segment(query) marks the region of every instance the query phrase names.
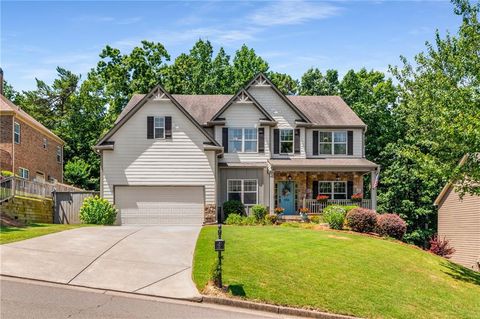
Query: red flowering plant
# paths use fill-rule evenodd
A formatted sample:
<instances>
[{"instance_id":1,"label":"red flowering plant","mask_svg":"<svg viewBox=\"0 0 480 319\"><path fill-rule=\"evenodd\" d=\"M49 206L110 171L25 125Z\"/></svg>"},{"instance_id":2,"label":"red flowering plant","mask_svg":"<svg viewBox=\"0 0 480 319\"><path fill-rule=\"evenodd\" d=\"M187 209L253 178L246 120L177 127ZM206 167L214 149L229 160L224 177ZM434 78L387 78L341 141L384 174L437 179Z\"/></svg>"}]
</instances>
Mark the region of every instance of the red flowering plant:
<instances>
[{"instance_id":1,"label":"red flowering plant","mask_svg":"<svg viewBox=\"0 0 480 319\"><path fill-rule=\"evenodd\" d=\"M329 197L328 195L324 195L318 194L320 195L317 195L316 199L318 202L322 202L324 203L328 201Z\"/></svg>"},{"instance_id":2,"label":"red flowering plant","mask_svg":"<svg viewBox=\"0 0 480 319\"><path fill-rule=\"evenodd\" d=\"M299 210L300 213L304 214L308 214L310 211L309 209L305 207L301 207Z\"/></svg>"},{"instance_id":3,"label":"red flowering plant","mask_svg":"<svg viewBox=\"0 0 480 319\"><path fill-rule=\"evenodd\" d=\"M353 194L351 197L351 200L355 202L361 202L363 199L363 194L361 193L355 193L357 194Z\"/></svg>"},{"instance_id":4,"label":"red flowering plant","mask_svg":"<svg viewBox=\"0 0 480 319\"><path fill-rule=\"evenodd\" d=\"M274 210L274 211L278 216L278 214L282 214L285 210L284 208L280 207L276 207Z\"/></svg>"}]
</instances>

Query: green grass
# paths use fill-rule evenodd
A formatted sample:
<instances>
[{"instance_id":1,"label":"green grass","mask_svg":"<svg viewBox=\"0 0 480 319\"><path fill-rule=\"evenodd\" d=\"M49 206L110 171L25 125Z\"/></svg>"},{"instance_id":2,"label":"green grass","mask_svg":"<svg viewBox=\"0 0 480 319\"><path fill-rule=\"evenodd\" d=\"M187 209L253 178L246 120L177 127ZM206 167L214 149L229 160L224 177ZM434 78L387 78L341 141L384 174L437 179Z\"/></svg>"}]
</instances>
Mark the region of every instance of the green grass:
<instances>
[{"instance_id":1,"label":"green grass","mask_svg":"<svg viewBox=\"0 0 480 319\"><path fill-rule=\"evenodd\" d=\"M226 242L223 279L231 294L253 300L276 304L310 308L331 312L372 318L480 318L480 274L413 247L392 241L343 232L321 231L289 227L266 227L224 226L223 232ZM213 247L213 242L217 235L217 227L204 227L201 232L197 244L194 260L193 278L198 288L202 291L210 277L211 269L216 257Z\"/></svg>"},{"instance_id":2,"label":"green grass","mask_svg":"<svg viewBox=\"0 0 480 319\"><path fill-rule=\"evenodd\" d=\"M89 226L91 225L79 224L74 225L58 224L49 224L37 223L22 227L12 227L0 226L0 244L4 244L36 237L62 231L82 227Z\"/></svg>"}]
</instances>

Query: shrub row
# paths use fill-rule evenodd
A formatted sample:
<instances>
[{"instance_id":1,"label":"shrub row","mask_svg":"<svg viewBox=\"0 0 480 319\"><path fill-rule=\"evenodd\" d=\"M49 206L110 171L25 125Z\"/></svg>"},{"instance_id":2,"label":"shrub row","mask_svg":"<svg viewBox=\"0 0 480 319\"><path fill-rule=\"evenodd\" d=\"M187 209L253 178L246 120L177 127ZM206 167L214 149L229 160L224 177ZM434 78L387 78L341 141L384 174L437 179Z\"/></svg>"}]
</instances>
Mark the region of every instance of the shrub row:
<instances>
[{"instance_id":1,"label":"shrub row","mask_svg":"<svg viewBox=\"0 0 480 319\"><path fill-rule=\"evenodd\" d=\"M262 219L258 219L254 216L253 215L249 216L242 216L238 214L229 214L225 222L226 225L250 226L259 225L272 225L276 223L276 218L278 218L274 215L269 215L263 216L263 218Z\"/></svg>"},{"instance_id":2,"label":"shrub row","mask_svg":"<svg viewBox=\"0 0 480 319\"><path fill-rule=\"evenodd\" d=\"M325 208L323 212L323 219L328 223L330 228L340 230L345 226L347 226L354 231L364 233L375 232L382 236L395 238L401 240L405 234L406 230L406 224L404 220L396 214L378 214L372 210L355 206L343 206L333 205Z\"/></svg>"}]
</instances>

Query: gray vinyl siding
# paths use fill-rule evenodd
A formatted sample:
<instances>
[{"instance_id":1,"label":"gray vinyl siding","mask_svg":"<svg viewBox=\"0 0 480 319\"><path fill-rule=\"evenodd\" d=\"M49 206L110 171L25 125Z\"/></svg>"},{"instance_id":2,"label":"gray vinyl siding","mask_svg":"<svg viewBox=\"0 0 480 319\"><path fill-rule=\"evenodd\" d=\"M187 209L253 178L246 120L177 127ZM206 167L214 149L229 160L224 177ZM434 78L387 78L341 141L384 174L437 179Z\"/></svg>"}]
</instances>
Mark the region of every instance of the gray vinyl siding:
<instances>
[{"instance_id":1,"label":"gray vinyl siding","mask_svg":"<svg viewBox=\"0 0 480 319\"><path fill-rule=\"evenodd\" d=\"M248 89L249 92L272 117L278 124L276 128L288 128L295 129L296 127L295 121L301 117L269 86L253 86ZM287 157L298 158L306 158L305 145L305 128L300 128L300 141L301 145L300 150L300 154L284 155L272 154L272 157L277 158L283 158ZM273 148L273 140L269 143L272 150ZM269 136L273 137L272 132Z\"/></svg>"},{"instance_id":2,"label":"gray vinyl siding","mask_svg":"<svg viewBox=\"0 0 480 319\"><path fill-rule=\"evenodd\" d=\"M263 205L268 206L269 182L268 176L265 169L261 168L219 168L219 188L218 199L219 197L218 205L219 207L223 206L223 203L228 200L227 189L227 179L258 179L258 203Z\"/></svg>"},{"instance_id":3,"label":"gray vinyl siding","mask_svg":"<svg viewBox=\"0 0 480 319\"><path fill-rule=\"evenodd\" d=\"M225 127L232 128L259 128L259 120L265 117L258 109L258 108L251 103L233 103L219 116L225 119ZM269 127L265 127L265 153L225 153L223 158L218 161L221 162L265 162L270 156L270 149L269 145L270 141L270 136ZM221 146L222 144L222 126L215 126L215 138Z\"/></svg>"},{"instance_id":4,"label":"gray vinyl siding","mask_svg":"<svg viewBox=\"0 0 480 319\"><path fill-rule=\"evenodd\" d=\"M205 186L205 200L208 205L216 203L215 188L215 175L216 165L215 156L212 151L204 151L204 144L207 140L200 130L169 100L156 101L152 100L144 105L109 139L115 142L114 151L103 151L102 184L102 196L112 202L114 198L113 193L114 185L165 186ZM172 116L172 139L147 139L146 121L148 116Z\"/></svg>"},{"instance_id":5,"label":"gray vinyl siding","mask_svg":"<svg viewBox=\"0 0 480 319\"><path fill-rule=\"evenodd\" d=\"M353 131L353 157L363 157L364 156L363 147L363 129L347 129L343 128L341 129L316 129L314 130L321 131ZM314 129L310 129L306 129L306 156L315 158L318 157L346 157L344 156L352 157L347 155L326 155L322 154L313 156L313 133Z\"/></svg>"},{"instance_id":6,"label":"gray vinyl siding","mask_svg":"<svg viewBox=\"0 0 480 319\"><path fill-rule=\"evenodd\" d=\"M450 245L457 251L451 256L451 261L458 263L470 269L479 270L480 254L480 196L472 196L467 194L461 199L454 189L450 188L439 206L438 217L438 234L440 238L445 238L450 241Z\"/></svg>"}]
</instances>

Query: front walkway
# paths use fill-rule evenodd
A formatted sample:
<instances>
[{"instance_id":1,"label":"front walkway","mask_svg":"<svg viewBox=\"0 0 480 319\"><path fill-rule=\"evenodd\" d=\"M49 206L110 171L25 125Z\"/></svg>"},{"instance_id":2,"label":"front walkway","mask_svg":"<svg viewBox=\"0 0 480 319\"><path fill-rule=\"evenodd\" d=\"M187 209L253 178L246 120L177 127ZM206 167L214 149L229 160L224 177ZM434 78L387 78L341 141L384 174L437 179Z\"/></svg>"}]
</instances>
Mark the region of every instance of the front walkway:
<instances>
[{"instance_id":1,"label":"front walkway","mask_svg":"<svg viewBox=\"0 0 480 319\"><path fill-rule=\"evenodd\" d=\"M5 275L82 286L184 299L198 299L200 296L191 279L191 269L194 250L200 227L188 226L112 226L108 227L85 227L0 246L1 256L0 274Z\"/></svg>"}]
</instances>

